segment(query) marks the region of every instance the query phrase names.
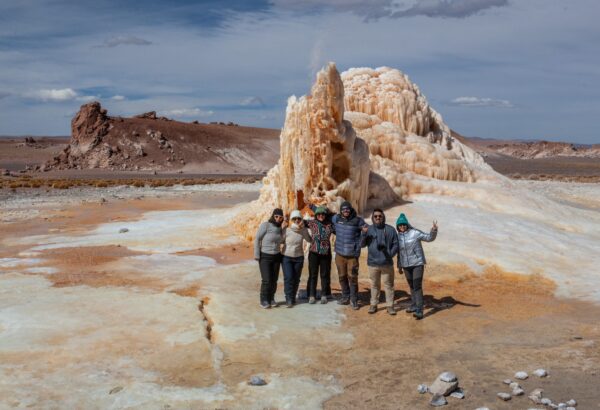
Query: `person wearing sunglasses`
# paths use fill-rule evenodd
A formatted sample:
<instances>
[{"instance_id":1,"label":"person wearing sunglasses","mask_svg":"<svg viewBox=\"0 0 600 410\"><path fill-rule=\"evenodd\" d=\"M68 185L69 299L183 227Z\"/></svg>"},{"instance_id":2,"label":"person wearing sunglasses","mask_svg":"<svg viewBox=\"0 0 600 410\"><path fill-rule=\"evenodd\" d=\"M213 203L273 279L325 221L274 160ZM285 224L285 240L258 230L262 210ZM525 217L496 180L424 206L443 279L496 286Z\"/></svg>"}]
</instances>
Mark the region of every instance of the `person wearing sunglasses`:
<instances>
[{"instance_id":1,"label":"person wearing sunglasses","mask_svg":"<svg viewBox=\"0 0 600 410\"><path fill-rule=\"evenodd\" d=\"M418 320L423 319L423 295L422 284L425 265L426 261L421 242L431 242L435 240L437 235L438 229L437 221L434 220L430 233L425 233L411 226L408 221L403 212L398 218L396 222L399 248L398 255L398 267L400 271L404 271L407 281L411 291L411 306L405 311L412 314Z\"/></svg>"},{"instance_id":2,"label":"person wearing sunglasses","mask_svg":"<svg viewBox=\"0 0 600 410\"><path fill-rule=\"evenodd\" d=\"M393 227L385 223L386 219L383 210L376 208L373 212L371 217L373 224L367 227L363 227L361 243L361 247L367 247L368 251L367 263L371 282L371 294L370 307L367 313L372 314L377 313L382 278L384 283L387 312L391 315L396 315L396 311L394 307L394 257L398 252L398 235Z\"/></svg>"},{"instance_id":3,"label":"person wearing sunglasses","mask_svg":"<svg viewBox=\"0 0 600 410\"><path fill-rule=\"evenodd\" d=\"M309 275L307 283L307 293L310 304L316 304L317 289L317 285L319 274L321 279L321 304L326 304L331 294L331 264L332 260L331 245L331 235L334 234L334 227L328 217L329 211L323 206L316 207L310 206L315 214L315 219L307 221L312 241L310 246L308 258L309 270Z\"/></svg>"},{"instance_id":4,"label":"person wearing sunglasses","mask_svg":"<svg viewBox=\"0 0 600 410\"><path fill-rule=\"evenodd\" d=\"M283 240L282 226L284 222L284 215L282 209L277 208L272 211L272 215L268 221L261 224L256 234L254 244L254 257L258 262L261 275L260 300L260 306L265 309L278 306L275 300L275 296L279 274L280 265L282 260L282 255L280 251Z\"/></svg>"},{"instance_id":5,"label":"person wearing sunglasses","mask_svg":"<svg viewBox=\"0 0 600 410\"><path fill-rule=\"evenodd\" d=\"M282 262L282 266L284 278L284 290L286 301L286 306L291 309L296 303L296 297L300 281L302 270L304 263L304 242L311 243L312 239L308 229L305 225L299 210L293 210L290 215L291 224L283 229L283 234L284 240L282 246L282 251L283 257Z\"/></svg>"}]
</instances>

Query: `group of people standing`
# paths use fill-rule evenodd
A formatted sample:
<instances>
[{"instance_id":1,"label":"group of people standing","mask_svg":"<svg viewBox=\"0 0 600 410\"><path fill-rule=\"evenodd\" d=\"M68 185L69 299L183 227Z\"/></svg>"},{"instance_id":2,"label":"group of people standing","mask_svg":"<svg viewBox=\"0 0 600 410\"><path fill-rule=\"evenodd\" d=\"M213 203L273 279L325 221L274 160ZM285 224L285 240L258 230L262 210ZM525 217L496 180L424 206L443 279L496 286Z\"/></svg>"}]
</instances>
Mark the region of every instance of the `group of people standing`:
<instances>
[{"instance_id":1,"label":"group of people standing","mask_svg":"<svg viewBox=\"0 0 600 410\"><path fill-rule=\"evenodd\" d=\"M403 213L397 219L395 228L387 224L384 212L380 209L375 209L372 214L372 225L368 225L356 212L349 202L342 202L339 213L330 213L326 207L310 205L316 219L304 220L299 210L292 211L289 221L285 220L283 211L278 208L273 210L270 219L260 225L255 238L254 255L259 264L261 276L260 305L264 309L278 306L275 297L280 267L283 266L286 306L290 308L295 306L304 262L304 243L309 244L307 294L310 305L317 303L317 284L320 276L321 282L320 304L325 304L332 299L331 288L331 267L333 250L342 294L337 303L350 306L358 311L358 285L359 259L362 247L367 247L368 253L367 262L371 284L371 296L369 313L377 313L382 280L384 284L387 312L395 316L394 299L394 257L397 256L398 270L404 272L411 291L412 305L406 310L419 319L423 319L423 302L422 283L425 261L421 241L429 242L435 240L438 228L435 220L431 232L425 233L411 226ZM335 234L335 244L332 250L332 238Z\"/></svg>"}]
</instances>

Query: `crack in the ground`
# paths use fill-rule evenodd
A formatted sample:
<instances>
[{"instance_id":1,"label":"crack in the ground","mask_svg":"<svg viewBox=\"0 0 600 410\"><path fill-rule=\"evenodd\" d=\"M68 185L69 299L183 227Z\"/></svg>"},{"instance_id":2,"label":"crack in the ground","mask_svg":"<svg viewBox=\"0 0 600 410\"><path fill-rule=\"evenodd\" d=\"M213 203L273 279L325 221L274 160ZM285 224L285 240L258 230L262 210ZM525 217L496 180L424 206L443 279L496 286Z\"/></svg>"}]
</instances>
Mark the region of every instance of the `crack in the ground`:
<instances>
[{"instance_id":1,"label":"crack in the ground","mask_svg":"<svg viewBox=\"0 0 600 410\"><path fill-rule=\"evenodd\" d=\"M205 323L206 335L208 340L210 344L214 344L213 336L212 333L212 329L213 323L212 321L207 314L205 310L205 306L208 305L209 299L210 298L206 297L202 299L201 299L200 303L198 306L198 308L202 315L206 324Z\"/></svg>"}]
</instances>

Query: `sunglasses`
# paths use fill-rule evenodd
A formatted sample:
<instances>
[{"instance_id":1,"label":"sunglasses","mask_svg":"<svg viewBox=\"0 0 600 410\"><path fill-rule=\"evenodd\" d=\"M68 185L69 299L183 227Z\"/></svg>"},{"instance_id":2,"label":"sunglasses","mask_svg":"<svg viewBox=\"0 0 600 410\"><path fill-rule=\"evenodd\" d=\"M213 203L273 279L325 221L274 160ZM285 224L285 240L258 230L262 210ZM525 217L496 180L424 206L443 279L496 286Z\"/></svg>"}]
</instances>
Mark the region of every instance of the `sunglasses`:
<instances>
[{"instance_id":1,"label":"sunglasses","mask_svg":"<svg viewBox=\"0 0 600 410\"><path fill-rule=\"evenodd\" d=\"M320 214L316 214L316 217L321 217L319 216L325 217L325 214L321 213Z\"/></svg>"},{"instance_id":2,"label":"sunglasses","mask_svg":"<svg viewBox=\"0 0 600 410\"><path fill-rule=\"evenodd\" d=\"M299 221L303 219L299 217L294 217L296 218L292 218L292 221Z\"/></svg>"},{"instance_id":3,"label":"sunglasses","mask_svg":"<svg viewBox=\"0 0 600 410\"><path fill-rule=\"evenodd\" d=\"M383 215L377 214L379 215L373 215L373 219L379 219L383 218Z\"/></svg>"}]
</instances>

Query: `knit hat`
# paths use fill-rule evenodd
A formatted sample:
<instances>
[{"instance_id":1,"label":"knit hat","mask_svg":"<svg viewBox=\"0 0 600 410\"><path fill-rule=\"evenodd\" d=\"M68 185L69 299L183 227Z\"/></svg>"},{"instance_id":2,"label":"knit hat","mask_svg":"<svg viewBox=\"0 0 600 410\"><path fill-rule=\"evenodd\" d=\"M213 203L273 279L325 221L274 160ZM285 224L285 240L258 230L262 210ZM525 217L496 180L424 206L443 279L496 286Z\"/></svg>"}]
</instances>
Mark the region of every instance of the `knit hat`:
<instances>
[{"instance_id":1,"label":"knit hat","mask_svg":"<svg viewBox=\"0 0 600 410\"><path fill-rule=\"evenodd\" d=\"M401 225L409 225L408 221L404 213L401 213L396 222L396 226Z\"/></svg>"},{"instance_id":2,"label":"knit hat","mask_svg":"<svg viewBox=\"0 0 600 410\"><path fill-rule=\"evenodd\" d=\"M327 209L325 207L321 206L318 206L315 211L315 215L322 214L327 214Z\"/></svg>"},{"instance_id":3,"label":"knit hat","mask_svg":"<svg viewBox=\"0 0 600 410\"><path fill-rule=\"evenodd\" d=\"M302 218L301 212L298 210L293 210L290 215L290 219L298 218Z\"/></svg>"}]
</instances>

